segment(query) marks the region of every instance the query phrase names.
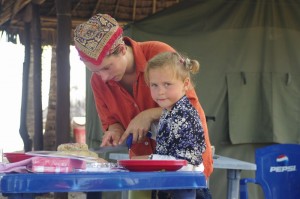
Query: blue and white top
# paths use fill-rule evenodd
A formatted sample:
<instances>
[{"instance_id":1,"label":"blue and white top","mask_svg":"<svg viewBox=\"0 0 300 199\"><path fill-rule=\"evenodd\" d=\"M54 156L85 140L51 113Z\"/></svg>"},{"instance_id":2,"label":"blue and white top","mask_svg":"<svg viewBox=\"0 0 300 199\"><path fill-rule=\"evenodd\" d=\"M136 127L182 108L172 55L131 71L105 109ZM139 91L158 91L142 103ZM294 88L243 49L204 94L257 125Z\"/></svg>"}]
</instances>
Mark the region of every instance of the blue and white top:
<instances>
[{"instance_id":1,"label":"blue and white top","mask_svg":"<svg viewBox=\"0 0 300 199\"><path fill-rule=\"evenodd\" d=\"M206 148L202 124L198 112L192 105L187 97L183 96L180 100L176 102L172 109L169 111L164 109L159 121L158 132L156 138L156 154L173 156L177 159L185 159L191 164L196 166L202 164L202 154Z\"/></svg>"}]
</instances>

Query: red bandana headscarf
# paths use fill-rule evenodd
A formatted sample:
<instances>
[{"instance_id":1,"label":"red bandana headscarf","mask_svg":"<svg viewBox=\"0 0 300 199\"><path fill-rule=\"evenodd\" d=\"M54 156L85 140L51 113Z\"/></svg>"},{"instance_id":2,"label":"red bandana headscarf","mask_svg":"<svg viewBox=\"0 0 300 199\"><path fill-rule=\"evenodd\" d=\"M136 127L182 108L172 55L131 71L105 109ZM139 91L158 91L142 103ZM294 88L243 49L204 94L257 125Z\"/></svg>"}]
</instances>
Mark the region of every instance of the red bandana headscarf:
<instances>
[{"instance_id":1,"label":"red bandana headscarf","mask_svg":"<svg viewBox=\"0 0 300 199\"><path fill-rule=\"evenodd\" d=\"M78 51L81 58L96 65L100 65L105 56L109 54L111 49L115 49L119 44L123 43L122 36L123 30L118 24L116 20L110 16L106 14L97 14L89 19L88 21L82 24L78 25L74 31L74 40L75 46Z\"/></svg>"}]
</instances>

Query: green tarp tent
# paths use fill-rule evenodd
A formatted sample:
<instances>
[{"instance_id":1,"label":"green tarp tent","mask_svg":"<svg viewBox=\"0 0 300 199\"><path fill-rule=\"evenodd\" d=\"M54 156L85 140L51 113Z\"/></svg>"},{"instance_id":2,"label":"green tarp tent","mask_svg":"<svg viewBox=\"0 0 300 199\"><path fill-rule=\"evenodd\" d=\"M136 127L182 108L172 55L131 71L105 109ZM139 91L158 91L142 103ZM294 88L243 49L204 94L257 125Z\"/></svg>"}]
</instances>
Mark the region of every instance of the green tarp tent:
<instances>
[{"instance_id":1,"label":"green tarp tent","mask_svg":"<svg viewBox=\"0 0 300 199\"><path fill-rule=\"evenodd\" d=\"M214 116L216 121L208 121L211 143L215 145L217 154L251 162L254 162L254 151L258 147L273 143L300 143L300 1L294 0L190 0L181 3L164 11L160 12L141 21L129 25L125 29L125 34L138 41L155 40L163 41L171 45L176 49L192 58L200 61L201 70L194 80L198 96L207 116ZM87 102L87 125L88 139L90 146L98 146L101 138L99 124L90 89L86 89L88 93ZM218 199L225 198L226 192L226 170L215 169L210 179L210 187L214 198ZM261 198L260 189L252 187L250 198ZM253 177L255 172L247 171L242 171L242 177Z\"/></svg>"}]
</instances>

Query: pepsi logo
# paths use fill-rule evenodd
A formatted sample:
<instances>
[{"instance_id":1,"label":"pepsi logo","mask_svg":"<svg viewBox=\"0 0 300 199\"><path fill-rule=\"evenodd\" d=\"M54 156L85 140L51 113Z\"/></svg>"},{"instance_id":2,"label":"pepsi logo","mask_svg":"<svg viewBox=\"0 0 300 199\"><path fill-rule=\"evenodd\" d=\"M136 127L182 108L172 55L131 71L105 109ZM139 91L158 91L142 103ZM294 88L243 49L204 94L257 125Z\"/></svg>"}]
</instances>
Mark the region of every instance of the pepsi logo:
<instances>
[{"instance_id":1,"label":"pepsi logo","mask_svg":"<svg viewBox=\"0 0 300 199\"><path fill-rule=\"evenodd\" d=\"M269 171L272 172L278 173L287 172L295 172L297 170L296 165L289 165L289 160L288 156L287 156L283 154L282 154L278 156L277 156L276 160L277 166L271 166Z\"/></svg>"},{"instance_id":2,"label":"pepsi logo","mask_svg":"<svg viewBox=\"0 0 300 199\"><path fill-rule=\"evenodd\" d=\"M280 155L276 158L276 162L281 166L287 166L289 161L289 159L286 155L282 154Z\"/></svg>"}]
</instances>

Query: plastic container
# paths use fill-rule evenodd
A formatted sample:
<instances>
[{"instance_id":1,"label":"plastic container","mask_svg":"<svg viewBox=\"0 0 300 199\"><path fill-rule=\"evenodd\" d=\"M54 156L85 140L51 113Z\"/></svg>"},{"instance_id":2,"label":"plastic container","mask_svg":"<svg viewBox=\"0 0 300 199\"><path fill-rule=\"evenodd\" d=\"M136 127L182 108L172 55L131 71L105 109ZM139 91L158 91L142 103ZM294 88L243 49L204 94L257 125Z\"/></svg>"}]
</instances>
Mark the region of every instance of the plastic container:
<instances>
[{"instance_id":1,"label":"plastic container","mask_svg":"<svg viewBox=\"0 0 300 199\"><path fill-rule=\"evenodd\" d=\"M86 142L86 138L85 121L85 117L73 117L73 130L74 138L76 143L80 143L85 144Z\"/></svg>"}]
</instances>

